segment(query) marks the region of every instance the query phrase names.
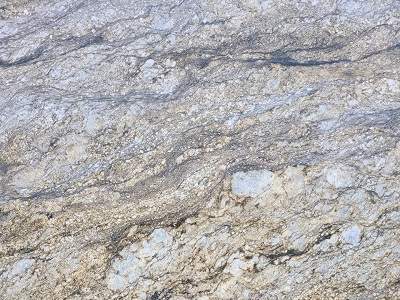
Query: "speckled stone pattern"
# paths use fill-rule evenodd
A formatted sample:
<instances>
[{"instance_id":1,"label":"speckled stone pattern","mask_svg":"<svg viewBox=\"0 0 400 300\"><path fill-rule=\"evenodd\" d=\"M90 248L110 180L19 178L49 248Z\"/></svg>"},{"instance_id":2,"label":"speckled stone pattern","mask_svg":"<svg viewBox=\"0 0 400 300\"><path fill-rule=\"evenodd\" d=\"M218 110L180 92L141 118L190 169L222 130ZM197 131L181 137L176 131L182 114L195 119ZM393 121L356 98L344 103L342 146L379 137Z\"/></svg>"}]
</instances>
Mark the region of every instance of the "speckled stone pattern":
<instances>
[{"instance_id":1,"label":"speckled stone pattern","mask_svg":"<svg viewBox=\"0 0 400 300\"><path fill-rule=\"evenodd\" d=\"M0 0L0 300L69 299L215 300L220 299L341 299L351 300L400 299L400 0Z\"/></svg>"}]
</instances>

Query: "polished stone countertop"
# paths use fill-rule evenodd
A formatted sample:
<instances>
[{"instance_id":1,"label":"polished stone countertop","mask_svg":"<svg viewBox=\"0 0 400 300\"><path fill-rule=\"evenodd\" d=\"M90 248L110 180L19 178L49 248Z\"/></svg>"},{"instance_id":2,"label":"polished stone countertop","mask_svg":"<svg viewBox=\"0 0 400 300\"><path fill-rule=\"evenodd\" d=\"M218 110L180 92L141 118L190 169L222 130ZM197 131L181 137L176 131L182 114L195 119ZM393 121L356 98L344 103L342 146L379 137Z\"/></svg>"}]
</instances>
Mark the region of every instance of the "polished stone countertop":
<instances>
[{"instance_id":1,"label":"polished stone countertop","mask_svg":"<svg viewBox=\"0 0 400 300\"><path fill-rule=\"evenodd\" d=\"M396 0L104 0L2 0L0 4L0 299L141 299L145 300L182 299L400 299L400 1Z\"/></svg>"}]
</instances>

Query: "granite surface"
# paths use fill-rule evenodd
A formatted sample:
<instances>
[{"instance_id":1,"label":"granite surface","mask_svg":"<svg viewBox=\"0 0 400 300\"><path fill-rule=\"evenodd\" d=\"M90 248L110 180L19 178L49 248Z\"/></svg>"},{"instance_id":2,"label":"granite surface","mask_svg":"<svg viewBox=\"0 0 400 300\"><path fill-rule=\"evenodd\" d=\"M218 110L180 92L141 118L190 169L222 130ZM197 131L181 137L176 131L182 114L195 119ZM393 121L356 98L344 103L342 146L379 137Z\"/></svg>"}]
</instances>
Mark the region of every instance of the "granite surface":
<instances>
[{"instance_id":1,"label":"granite surface","mask_svg":"<svg viewBox=\"0 0 400 300\"><path fill-rule=\"evenodd\" d=\"M0 299L7 299L316 299L400 299L400 0L172 0L1 0L0 5Z\"/></svg>"}]
</instances>

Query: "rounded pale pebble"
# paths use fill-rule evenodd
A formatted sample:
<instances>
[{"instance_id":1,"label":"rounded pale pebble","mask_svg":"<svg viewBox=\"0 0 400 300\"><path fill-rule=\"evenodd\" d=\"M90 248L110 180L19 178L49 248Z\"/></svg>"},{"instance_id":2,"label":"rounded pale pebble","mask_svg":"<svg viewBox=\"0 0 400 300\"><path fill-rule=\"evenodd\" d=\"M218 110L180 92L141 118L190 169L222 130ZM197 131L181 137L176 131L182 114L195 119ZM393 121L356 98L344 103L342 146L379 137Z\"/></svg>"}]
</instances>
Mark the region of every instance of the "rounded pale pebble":
<instances>
[{"instance_id":1,"label":"rounded pale pebble","mask_svg":"<svg viewBox=\"0 0 400 300\"><path fill-rule=\"evenodd\" d=\"M351 172L347 169L342 167L338 167L334 166L335 167L327 168L325 171L325 177L328 183L338 189L352 186L354 182Z\"/></svg>"},{"instance_id":2,"label":"rounded pale pebble","mask_svg":"<svg viewBox=\"0 0 400 300\"><path fill-rule=\"evenodd\" d=\"M350 244L354 246L356 246L360 243L362 234L362 229L357 225L353 225L342 232L342 238L345 243Z\"/></svg>"},{"instance_id":3,"label":"rounded pale pebble","mask_svg":"<svg viewBox=\"0 0 400 300\"><path fill-rule=\"evenodd\" d=\"M232 191L235 195L239 196L250 197L255 197L263 193L268 190L272 183L273 173L268 170L251 170L253 171L244 172L240 171L232 175L231 185Z\"/></svg>"},{"instance_id":4,"label":"rounded pale pebble","mask_svg":"<svg viewBox=\"0 0 400 300\"><path fill-rule=\"evenodd\" d=\"M154 230L151 235L151 241L154 243L161 243L165 244L169 243L172 239L172 238L166 230L162 228L158 228Z\"/></svg>"},{"instance_id":5,"label":"rounded pale pebble","mask_svg":"<svg viewBox=\"0 0 400 300\"><path fill-rule=\"evenodd\" d=\"M145 258L149 258L161 253L169 246L172 244L173 240L172 236L165 230L162 228L156 228L152 233L149 240L144 241L142 244L142 248L139 250L138 255Z\"/></svg>"},{"instance_id":6,"label":"rounded pale pebble","mask_svg":"<svg viewBox=\"0 0 400 300\"><path fill-rule=\"evenodd\" d=\"M146 60L142 67L144 69L152 67L155 63L156 62L152 59L147 59L149 60Z\"/></svg>"},{"instance_id":7,"label":"rounded pale pebble","mask_svg":"<svg viewBox=\"0 0 400 300\"><path fill-rule=\"evenodd\" d=\"M229 268L229 273L234 276L239 276L243 273L243 269L245 269L246 265L246 263L240 259L239 258L235 258L231 263L231 264Z\"/></svg>"},{"instance_id":8,"label":"rounded pale pebble","mask_svg":"<svg viewBox=\"0 0 400 300\"><path fill-rule=\"evenodd\" d=\"M9 277L13 277L21 274L26 272L32 266L35 261L32 259L22 259L18 261L12 266L12 268L9 273Z\"/></svg>"}]
</instances>

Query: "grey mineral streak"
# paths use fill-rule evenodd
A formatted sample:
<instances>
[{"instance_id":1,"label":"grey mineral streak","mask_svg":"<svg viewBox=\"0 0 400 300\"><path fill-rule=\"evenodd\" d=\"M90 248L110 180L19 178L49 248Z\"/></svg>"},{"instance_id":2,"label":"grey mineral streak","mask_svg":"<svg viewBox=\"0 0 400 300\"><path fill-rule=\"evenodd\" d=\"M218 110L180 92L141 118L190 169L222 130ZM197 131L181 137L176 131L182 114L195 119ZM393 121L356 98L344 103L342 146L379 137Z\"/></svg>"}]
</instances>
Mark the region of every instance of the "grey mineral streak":
<instances>
[{"instance_id":1,"label":"grey mineral streak","mask_svg":"<svg viewBox=\"0 0 400 300\"><path fill-rule=\"evenodd\" d=\"M400 299L400 0L224 0L212 1L190 0L1 0L0 5L0 299L75 299L211 300L224 299Z\"/></svg>"}]
</instances>

